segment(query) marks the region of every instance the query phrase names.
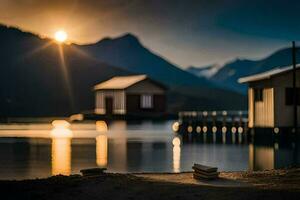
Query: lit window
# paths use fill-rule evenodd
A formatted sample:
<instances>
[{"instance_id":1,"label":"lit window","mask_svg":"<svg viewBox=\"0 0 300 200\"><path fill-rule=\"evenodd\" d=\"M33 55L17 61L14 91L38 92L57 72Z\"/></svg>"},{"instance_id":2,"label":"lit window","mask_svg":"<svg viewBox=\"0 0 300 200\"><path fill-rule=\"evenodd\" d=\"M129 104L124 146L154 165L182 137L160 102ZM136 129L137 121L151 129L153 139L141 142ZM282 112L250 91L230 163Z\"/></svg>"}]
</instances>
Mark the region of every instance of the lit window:
<instances>
[{"instance_id":1,"label":"lit window","mask_svg":"<svg viewBox=\"0 0 300 200\"><path fill-rule=\"evenodd\" d=\"M141 108L153 108L153 96L151 95L141 95Z\"/></svg>"}]
</instances>

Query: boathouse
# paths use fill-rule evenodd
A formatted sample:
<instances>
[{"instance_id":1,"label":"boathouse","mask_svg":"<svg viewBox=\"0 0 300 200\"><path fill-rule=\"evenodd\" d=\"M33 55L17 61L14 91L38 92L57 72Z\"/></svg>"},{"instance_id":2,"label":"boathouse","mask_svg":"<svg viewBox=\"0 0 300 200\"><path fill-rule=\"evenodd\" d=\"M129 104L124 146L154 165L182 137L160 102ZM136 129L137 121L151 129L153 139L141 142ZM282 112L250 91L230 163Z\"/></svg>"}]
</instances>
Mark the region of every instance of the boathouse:
<instances>
[{"instance_id":1,"label":"boathouse","mask_svg":"<svg viewBox=\"0 0 300 200\"><path fill-rule=\"evenodd\" d=\"M117 76L110 79L106 81L100 83L94 86L95 96L95 113L102 115L155 115L164 113L166 109L166 87L160 83L151 79L145 75L134 75L130 76Z\"/></svg>"},{"instance_id":2,"label":"boathouse","mask_svg":"<svg viewBox=\"0 0 300 200\"><path fill-rule=\"evenodd\" d=\"M249 111L248 113L249 127L252 128L257 127L257 128L294 127L294 112L295 110L293 98L294 97L293 82L293 66L288 66L286 67L281 67L273 69L269 71L245 77L239 79L238 82L241 83L248 83L249 87L248 92L248 107ZM300 66L296 66L296 76L297 104L296 108L298 116L300 116ZM300 121L298 117L298 119L297 125L300 126Z\"/></svg>"}]
</instances>

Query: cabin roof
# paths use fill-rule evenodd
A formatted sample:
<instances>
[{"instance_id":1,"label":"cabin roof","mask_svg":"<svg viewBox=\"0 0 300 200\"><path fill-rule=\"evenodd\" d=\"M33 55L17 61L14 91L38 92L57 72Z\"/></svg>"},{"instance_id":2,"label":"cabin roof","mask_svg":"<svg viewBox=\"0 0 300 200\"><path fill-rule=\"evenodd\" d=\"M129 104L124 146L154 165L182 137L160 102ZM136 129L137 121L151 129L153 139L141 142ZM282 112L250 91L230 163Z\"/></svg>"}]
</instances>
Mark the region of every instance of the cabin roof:
<instances>
[{"instance_id":1,"label":"cabin roof","mask_svg":"<svg viewBox=\"0 0 300 200\"><path fill-rule=\"evenodd\" d=\"M239 83L244 83L256 81L262 80L269 79L274 76L286 72L291 71L293 68L293 66L286 66L282 67L278 67L268 71L252 75L240 78L238 80ZM296 70L300 69L300 65L299 65L295 67L298 69Z\"/></svg>"},{"instance_id":2,"label":"cabin roof","mask_svg":"<svg viewBox=\"0 0 300 200\"><path fill-rule=\"evenodd\" d=\"M147 79L147 76L145 75L132 75L130 76L116 76L106 81L100 83L94 86L94 90L109 89L125 89L137 83L146 79Z\"/></svg>"}]
</instances>

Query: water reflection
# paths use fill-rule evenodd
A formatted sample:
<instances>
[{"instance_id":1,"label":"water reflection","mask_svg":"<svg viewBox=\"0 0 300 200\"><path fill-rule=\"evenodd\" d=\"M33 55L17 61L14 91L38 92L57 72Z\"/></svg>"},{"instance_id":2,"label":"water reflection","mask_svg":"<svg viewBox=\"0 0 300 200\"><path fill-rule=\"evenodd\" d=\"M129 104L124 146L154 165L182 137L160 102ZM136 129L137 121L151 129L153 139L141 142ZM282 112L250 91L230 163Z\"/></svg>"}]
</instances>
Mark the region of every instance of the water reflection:
<instances>
[{"instance_id":1,"label":"water reflection","mask_svg":"<svg viewBox=\"0 0 300 200\"><path fill-rule=\"evenodd\" d=\"M234 130L232 133L232 143L235 144L236 140L236 132Z\"/></svg>"},{"instance_id":2,"label":"water reflection","mask_svg":"<svg viewBox=\"0 0 300 200\"><path fill-rule=\"evenodd\" d=\"M177 173L180 172L180 160L181 148L180 146L181 142L179 137L175 137L172 142L173 146L173 172Z\"/></svg>"},{"instance_id":3,"label":"water reflection","mask_svg":"<svg viewBox=\"0 0 300 200\"><path fill-rule=\"evenodd\" d=\"M55 127L51 130L52 141L51 152L52 171L52 175L56 175L60 174L65 175L70 175L71 173L71 139L73 134L71 130L69 129L69 125L66 121L60 120L56 120L51 124Z\"/></svg>"},{"instance_id":4,"label":"water reflection","mask_svg":"<svg viewBox=\"0 0 300 200\"><path fill-rule=\"evenodd\" d=\"M243 140L242 136L242 132L238 132L238 143L241 144L242 142L242 138Z\"/></svg>"},{"instance_id":5,"label":"water reflection","mask_svg":"<svg viewBox=\"0 0 300 200\"><path fill-rule=\"evenodd\" d=\"M163 129L161 124L155 125L148 122L140 125L127 123L121 121L110 123L108 132L106 123L102 122L93 123L94 129L80 130L81 138L77 137L78 133L76 129L71 130L66 122L56 123L52 130L47 130L47 138L42 139L32 138L0 138L0 178L4 179L13 178L33 178L61 174L67 175L77 173L83 168L106 167L109 172L172 172L191 171L191 167L195 162L218 167L221 171L260 170L277 168L295 165L300 162L299 141L294 139L286 140L277 138L280 133L274 138L262 134L262 137L253 137L237 129L232 132L231 127L219 128L213 134L212 129L201 125L201 132L197 133L197 128L193 128L194 133L188 133L184 135L174 135L171 129L171 123L165 124L168 128ZM145 131L144 127L150 127Z\"/></svg>"},{"instance_id":6,"label":"water reflection","mask_svg":"<svg viewBox=\"0 0 300 200\"><path fill-rule=\"evenodd\" d=\"M99 132L104 132L108 131L108 127L105 121L96 121L96 130Z\"/></svg>"},{"instance_id":7,"label":"water reflection","mask_svg":"<svg viewBox=\"0 0 300 200\"><path fill-rule=\"evenodd\" d=\"M285 167L291 167L300 165L299 147L298 149L299 144L299 140L295 139L290 141L266 142L262 145L261 141L257 142L255 141L251 144L249 144L249 170L255 170L253 171L262 170L277 169ZM297 143L295 146L295 142Z\"/></svg>"},{"instance_id":8,"label":"water reflection","mask_svg":"<svg viewBox=\"0 0 300 200\"><path fill-rule=\"evenodd\" d=\"M216 143L216 132L214 132L212 133L213 137L213 143Z\"/></svg>"},{"instance_id":9,"label":"water reflection","mask_svg":"<svg viewBox=\"0 0 300 200\"><path fill-rule=\"evenodd\" d=\"M190 159L204 164L220 166L227 166L231 165L240 167L244 165L243 163L235 163L233 162L232 158L242 157L238 158L243 162L245 156L241 156L243 153L247 151L248 155L246 156L248 165L244 170L263 170L276 169L284 167L298 166L300 162L299 138L295 137L291 137L287 134L279 136L278 134L264 132L262 133L258 132L254 134L247 134L242 127L229 129L229 131L223 127L223 128L214 132L206 132L190 134L187 133L182 135L182 140L183 142L181 150L181 159ZM181 164L185 165L185 161L181 160ZM188 155L185 153L189 151ZM244 150L246 146L247 150ZM202 148L202 151L198 150ZM175 152L173 152L174 157Z\"/></svg>"},{"instance_id":10,"label":"water reflection","mask_svg":"<svg viewBox=\"0 0 300 200\"><path fill-rule=\"evenodd\" d=\"M71 130L69 129L70 125L67 121L63 120L54 120L52 123L53 127L54 127L51 131L51 137L56 138L69 138L73 137L73 134Z\"/></svg>"},{"instance_id":11,"label":"water reflection","mask_svg":"<svg viewBox=\"0 0 300 200\"><path fill-rule=\"evenodd\" d=\"M51 152L52 158L52 175L56 175L60 174L65 175L70 175L71 173L71 139L69 138L52 138L52 154Z\"/></svg>"},{"instance_id":12,"label":"water reflection","mask_svg":"<svg viewBox=\"0 0 300 200\"><path fill-rule=\"evenodd\" d=\"M222 143L225 144L226 144L226 131L224 132L223 130L225 129L222 129ZM223 128L224 128L224 127L223 126Z\"/></svg>"},{"instance_id":13,"label":"water reflection","mask_svg":"<svg viewBox=\"0 0 300 200\"><path fill-rule=\"evenodd\" d=\"M203 134L203 140L205 144L207 141L207 133L205 131Z\"/></svg>"},{"instance_id":14,"label":"water reflection","mask_svg":"<svg viewBox=\"0 0 300 200\"><path fill-rule=\"evenodd\" d=\"M249 170L267 170L274 169L274 152L273 148L267 147L254 147L253 143L252 145L251 143L249 146Z\"/></svg>"},{"instance_id":15,"label":"water reflection","mask_svg":"<svg viewBox=\"0 0 300 200\"><path fill-rule=\"evenodd\" d=\"M143 157L146 155L143 155L144 142L142 141L137 140L135 141L128 141L127 139L126 146L126 151L127 149L126 158L127 164L126 166L128 171L141 171L142 168L143 170Z\"/></svg>"},{"instance_id":16,"label":"water reflection","mask_svg":"<svg viewBox=\"0 0 300 200\"><path fill-rule=\"evenodd\" d=\"M107 160L108 150L108 139L106 135L100 135L96 137L96 160L97 166L105 168L107 167L108 159Z\"/></svg>"},{"instance_id":17,"label":"water reflection","mask_svg":"<svg viewBox=\"0 0 300 200\"><path fill-rule=\"evenodd\" d=\"M109 128L111 132L111 137L112 137L109 141L109 151L108 149L109 158L108 169L111 169L111 171L116 172L127 172L128 168L128 164L129 160L127 158L128 152L128 141L126 132L127 128L127 121L117 120L113 121L109 124ZM133 153L132 151L131 154Z\"/></svg>"}]
</instances>

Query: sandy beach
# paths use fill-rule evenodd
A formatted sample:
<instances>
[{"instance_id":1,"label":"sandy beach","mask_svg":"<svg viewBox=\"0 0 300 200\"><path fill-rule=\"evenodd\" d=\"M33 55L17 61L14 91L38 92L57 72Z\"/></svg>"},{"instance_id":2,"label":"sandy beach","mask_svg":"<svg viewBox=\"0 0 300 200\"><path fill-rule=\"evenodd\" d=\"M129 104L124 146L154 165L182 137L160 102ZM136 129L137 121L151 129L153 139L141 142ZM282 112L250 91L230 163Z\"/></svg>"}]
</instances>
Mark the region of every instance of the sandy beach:
<instances>
[{"instance_id":1,"label":"sandy beach","mask_svg":"<svg viewBox=\"0 0 300 200\"><path fill-rule=\"evenodd\" d=\"M16 181L0 181L0 193L7 198L2 199L37 199L41 200L46 199L65 199L63 200L73 199L136 199L231 199L299 199L300 195L300 168L295 168L286 170L275 170L256 172L221 172L218 180L209 181L198 181L192 178L192 173L190 172L176 174L172 173L150 173L128 174L117 174L109 173L102 175L88 177L84 177L80 175L64 176L55 176L44 179L40 179Z\"/></svg>"}]
</instances>

